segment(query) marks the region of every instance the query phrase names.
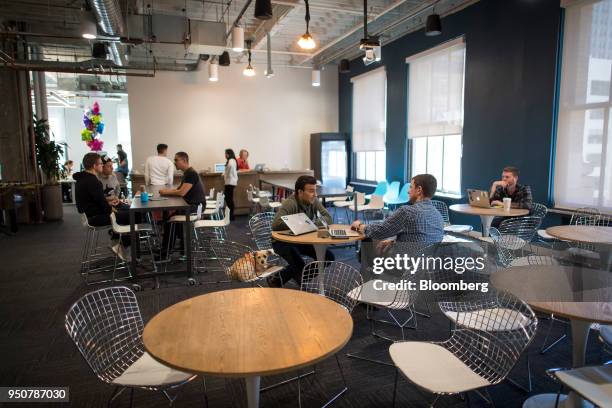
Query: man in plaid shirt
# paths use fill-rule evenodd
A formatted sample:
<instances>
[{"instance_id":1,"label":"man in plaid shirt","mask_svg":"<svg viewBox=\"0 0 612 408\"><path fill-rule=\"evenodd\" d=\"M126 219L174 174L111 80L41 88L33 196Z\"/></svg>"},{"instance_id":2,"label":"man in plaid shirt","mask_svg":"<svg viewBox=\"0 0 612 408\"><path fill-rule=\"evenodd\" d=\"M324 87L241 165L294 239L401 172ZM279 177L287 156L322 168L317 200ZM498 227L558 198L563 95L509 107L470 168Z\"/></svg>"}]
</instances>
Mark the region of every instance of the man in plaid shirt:
<instances>
[{"instance_id":1,"label":"man in plaid shirt","mask_svg":"<svg viewBox=\"0 0 612 408\"><path fill-rule=\"evenodd\" d=\"M503 198L509 198L512 200L511 207L514 208L527 209L531 210L533 201L530 186L518 184L519 172L518 167L508 166L503 169L501 180L493 182L490 191L490 201L491 205L503 205ZM495 217L492 222L491 226L498 228L501 222L509 217Z\"/></svg>"}]
</instances>

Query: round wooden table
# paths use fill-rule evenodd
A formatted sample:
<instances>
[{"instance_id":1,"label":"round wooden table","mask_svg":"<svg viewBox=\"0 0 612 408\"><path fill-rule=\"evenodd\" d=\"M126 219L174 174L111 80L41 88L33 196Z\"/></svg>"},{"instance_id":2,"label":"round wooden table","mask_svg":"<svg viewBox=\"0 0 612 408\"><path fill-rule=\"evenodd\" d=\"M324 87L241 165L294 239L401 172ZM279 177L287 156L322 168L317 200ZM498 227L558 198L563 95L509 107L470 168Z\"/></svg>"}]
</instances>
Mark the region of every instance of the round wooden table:
<instances>
[{"instance_id":1,"label":"round wooden table","mask_svg":"<svg viewBox=\"0 0 612 408\"><path fill-rule=\"evenodd\" d=\"M546 228L546 232L552 236L561 240L593 244L592 245L600 253L601 265L605 267L608 271L612 271L612 227L580 225L564 225Z\"/></svg>"},{"instance_id":2,"label":"round wooden table","mask_svg":"<svg viewBox=\"0 0 612 408\"><path fill-rule=\"evenodd\" d=\"M495 207L487 208L472 206L468 204L454 204L449 207L450 210L456 212L471 215L477 215L481 217L482 235L484 237L488 237L490 226L494 217L509 217L524 216L529 214L529 209L524 209L512 208L508 211L506 211L501 207Z\"/></svg>"},{"instance_id":3,"label":"round wooden table","mask_svg":"<svg viewBox=\"0 0 612 408\"><path fill-rule=\"evenodd\" d=\"M587 341L591 323L612 324L612 274L605 271L574 267L554 266L542 266L515 267L496 271L491 276L491 283L495 288L509 292L526 302L536 310L570 319L572 337L572 364L574 368L584 366ZM523 408L539 408L554 407L557 394L540 394L532 397L525 401ZM582 407L583 400L575 393L571 392L559 406L567 407Z\"/></svg>"},{"instance_id":4,"label":"round wooden table","mask_svg":"<svg viewBox=\"0 0 612 408\"><path fill-rule=\"evenodd\" d=\"M266 288L245 288L215 292L195 297L176 304L158 313L145 327L143 337L145 348L154 358L171 367L191 373L224 377L244 377L247 385L248 408L259 406L260 377L294 370L317 363L338 352L349 340L352 334L353 322L349 313L338 304L322 296L288 289Z\"/></svg>"}]
</instances>

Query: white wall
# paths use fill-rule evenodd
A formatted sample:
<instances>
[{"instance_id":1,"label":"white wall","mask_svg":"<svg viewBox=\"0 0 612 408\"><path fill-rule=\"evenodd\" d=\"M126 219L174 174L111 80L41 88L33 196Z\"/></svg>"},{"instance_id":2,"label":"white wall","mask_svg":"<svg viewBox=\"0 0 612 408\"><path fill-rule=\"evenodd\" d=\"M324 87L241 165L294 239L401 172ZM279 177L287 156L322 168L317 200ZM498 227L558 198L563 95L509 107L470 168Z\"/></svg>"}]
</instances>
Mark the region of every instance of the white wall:
<instances>
[{"instance_id":1,"label":"white wall","mask_svg":"<svg viewBox=\"0 0 612 408\"><path fill-rule=\"evenodd\" d=\"M336 69L329 69L322 72L321 87L311 87L311 70L295 68L275 68L275 77L268 79L263 76L263 67L256 66L257 76L250 78L242 76L243 65L234 64L219 68L219 82L208 82L207 64L199 72L158 72L154 78L128 77L129 108L132 139L133 169L142 171L145 158L155 153L155 146L162 142L168 144L170 156L181 150L189 153L191 163L197 170L204 170L218 162L224 162L224 148L233 148L237 154L242 147L249 150L251 167L258 163L266 163L267 167L278 168L304 169L310 167L309 148L309 134L319 132L333 132L338 130L338 86Z\"/></svg>"},{"instance_id":2,"label":"white wall","mask_svg":"<svg viewBox=\"0 0 612 408\"><path fill-rule=\"evenodd\" d=\"M75 168L78 169L84 155L90 151L89 147L81 139L81 132L84 128L82 119L84 112L83 108L76 107L72 108L58 107L49 107L50 128L56 137L56 141L65 141L69 147L69 158L75 162ZM108 153L111 157L116 157L116 144L121 143L120 139L125 140L127 135L119 135L120 131L118 125L117 111L120 106L127 106L127 101L124 96L122 101L99 99L91 97L89 101L85 99L85 108L91 107L96 100L99 104L105 126L104 132L101 137L104 142L104 151ZM129 145L124 144L124 150L129 150Z\"/></svg>"}]
</instances>

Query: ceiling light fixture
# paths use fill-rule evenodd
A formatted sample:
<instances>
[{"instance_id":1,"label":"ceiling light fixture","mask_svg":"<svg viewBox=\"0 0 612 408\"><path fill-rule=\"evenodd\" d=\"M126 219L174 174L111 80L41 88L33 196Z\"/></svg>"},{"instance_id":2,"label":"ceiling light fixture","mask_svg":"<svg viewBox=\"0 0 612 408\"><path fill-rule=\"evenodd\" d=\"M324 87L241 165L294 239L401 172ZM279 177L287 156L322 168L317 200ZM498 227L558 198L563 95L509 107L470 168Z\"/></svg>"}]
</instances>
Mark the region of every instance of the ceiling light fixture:
<instances>
[{"instance_id":1,"label":"ceiling light fixture","mask_svg":"<svg viewBox=\"0 0 612 408\"><path fill-rule=\"evenodd\" d=\"M442 34L441 20L439 15L435 13L435 5L432 10L432 14L428 16L426 21L425 36L436 36Z\"/></svg>"},{"instance_id":2,"label":"ceiling light fixture","mask_svg":"<svg viewBox=\"0 0 612 408\"><path fill-rule=\"evenodd\" d=\"M211 82L217 82L219 78L218 73L219 64L215 61L211 61L208 66L209 80Z\"/></svg>"},{"instance_id":3,"label":"ceiling light fixture","mask_svg":"<svg viewBox=\"0 0 612 408\"><path fill-rule=\"evenodd\" d=\"M83 38L90 40L97 39L97 28L96 21L94 17L92 12L82 8L80 18L80 31Z\"/></svg>"},{"instance_id":4,"label":"ceiling light fixture","mask_svg":"<svg viewBox=\"0 0 612 408\"><path fill-rule=\"evenodd\" d=\"M222 66L230 66L230 62L231 63L229 52L225 51L219 56L219 65Z\"/></svg>"},{"instance_id":5,"label":"ceiling light fixture","mask_svg":"<svg viewBox=\"0 0 612 408\"><path fill-rule=\"evenodd\" d=\"M271 37L269 32L266 33L267 43L267 68L264 74L265 74L266 78L271 78L274 76L274 72L272 68L272 64L271 59L272 55L271 48Z\"/></svg>"},{"instance_id":6,"label":"ceiling light fixture","mask_svg":"<svg viewBox=\"0 0 612 408\"><path fill-rule=\"evenodd\" d=\"M378 37L369 36L367 28L368 17L367 14L367 0L364 0L364 38L360 40L360 50L365 51L365 56L363 57L363 61L365 65L369 65L372 63L377 62L381 60L381 46Z\"/></svg>"},{"instance_id":7,"label":"ceiling light fixture","mask_svg":"<svg viewBox=\"0 0 612 408\"><path fill-rule=\"evenodd\" d=\"M308 50L315 48L316 44L309 32L309 23L310 19L309 4L308 0L305 0L306 14L305 13L306 28L306 32L302 35L298 41L298 44L300 48Z\"/></svg>"},{"instance_id":8,"label":"ceiling light fixture","mask_svg":"<svg viewBox=\"0 0 612 408\"><path fill-rule=\"evenodd\" d=\"M232 30L232 50L236 52L242 52L244 49L244 30L242 27L238 26L234 26Z\"/></svg>"},{"instance_id":9,"label":"ceiling light fixture","mask_svg":"<svg viewBox=\"0 0 612 408\"><path fill-rule=\"evenodd\" d=\"M254 11L255 18L262 20L268 20L272 18L273 14L271 0L256 0L255 5L255 13Z\"/></svg>"},{"instance_id":10,"label":"ceiling light fixture","mask_svg":"<svg viewBox=\"0 0 612 408\"><path fill-rule=\"evenodd\" d=\"M313 67L311 75L312 85L314 87L319 87L321 83L321 72L319 68Z\"/></svg>"},{"instance_id":11,"label":"ceiling light fixture","mask_svg":"<svg viewBox=\"0 0 612 408\"><path fill-rule=\"evenodd\" d=\"M247 43L248 57L248 64L243 71L243 75L248 77L252 77L256 75L255 69L252 67L251 62L251 40L247 40L246 43Z\"/></svg>"}]
</instances>

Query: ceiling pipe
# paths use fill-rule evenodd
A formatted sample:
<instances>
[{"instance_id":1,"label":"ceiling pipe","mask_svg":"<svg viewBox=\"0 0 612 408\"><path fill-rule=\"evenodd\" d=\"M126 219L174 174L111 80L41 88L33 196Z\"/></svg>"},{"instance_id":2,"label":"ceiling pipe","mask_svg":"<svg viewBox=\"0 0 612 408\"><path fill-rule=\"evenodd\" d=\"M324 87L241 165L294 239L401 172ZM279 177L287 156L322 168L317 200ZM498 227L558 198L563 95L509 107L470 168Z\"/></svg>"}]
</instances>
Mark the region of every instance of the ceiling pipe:
<instances>
[{"instance_id":1,"label":"ceiling pipe","mask_svg":"<svg viewBox=\"0 0 612 408\"><path fill-rule=\"evenodd\" d=\"M119 2L118 0L89 0L99 25L104 33L110 36L123 36L125 32L125 25ZM109 53L113 62L119 66L125 65L124 53L123 46L119 46L115 43L109 43Z\"/></svg>"}]
</instances>

